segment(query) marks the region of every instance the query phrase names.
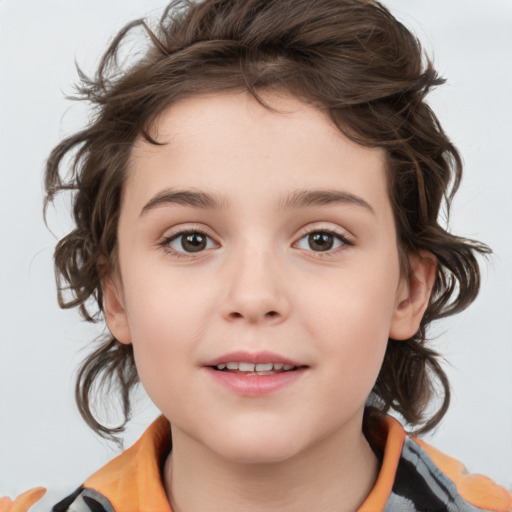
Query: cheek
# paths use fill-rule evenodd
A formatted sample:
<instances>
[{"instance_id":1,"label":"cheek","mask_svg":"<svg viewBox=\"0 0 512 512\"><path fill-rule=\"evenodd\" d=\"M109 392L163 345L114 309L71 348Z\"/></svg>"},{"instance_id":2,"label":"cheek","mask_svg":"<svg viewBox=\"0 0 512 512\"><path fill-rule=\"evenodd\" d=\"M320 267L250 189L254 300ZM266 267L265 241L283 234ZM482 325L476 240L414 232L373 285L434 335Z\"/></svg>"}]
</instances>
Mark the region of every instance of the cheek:
<instances>
[{"instance_id":1,"label":"cheek","mask_svg":"<svg viewBox=\"0 0 512 512\"><path fill-rule=\"evenodd\" d=\"M178 380L188 364L194 361L194 349L201 338L207 325L209 312L196 287L174 282L172 285L164 279L150 279L147 275L145 279L138 279L137 282L143 284L131 289L132 293L126 297L126 309L137 369L142 383L148 392L160 382L167 379Z\"/></svg>"},{"instance_id":2,"label":"cheek","mask_svg":"<svg viewBox=\"0 0 512 512\"><path fill-rule=\"evenodd\" d=\"M208 296L208 287L199 279L187 279L187 275L177 275L164 269L161 273L151 270L138 276L135 272L130 274L130 282L124 287L128 292L126 296L126 305L129 326L134 345L140 343L149 343L169 345L169 340L174 339L179 340L185 338L193 342L195 333L200 333L205 316L208 312L208 305L213 302Z\"/></svg>"},{"instance_id":3,"label":"cheek","mask_svg":"<svg viewBox=\"0 0 512 512\"><path fill-rule=\"evenodd\" d=\"M388 337L392 317L394 312L399 279L398 262L395 267L391 265L386 268L362 268L358 271L351 269L320 284L311 281L306 292L300 295L306 299L302 306L303 311L309 308L315 311L311 317L318 319L318 324L329 330L333 330L333 334L343 334L346 339L361 338L366 339Z\"/></svg>"},{"instance_id":4,"label":"cheek","mask_svg":"<svg viewBox=\"0 0 512 512\"><path fill-rule=\"evenodd\" d=\"M396 301L396 292L399 280L398 258L389 260L390 265L365 266L360 272L350 272L321 290L317 289L310 290L308 304L314 305L308 318L310 334L319 340L323 340L323 350L326 358L337 362L336 370L344 374L344 378L348 386L362 386L371 389L380 369L387 344Z\"/></svg>"}]
</instances>

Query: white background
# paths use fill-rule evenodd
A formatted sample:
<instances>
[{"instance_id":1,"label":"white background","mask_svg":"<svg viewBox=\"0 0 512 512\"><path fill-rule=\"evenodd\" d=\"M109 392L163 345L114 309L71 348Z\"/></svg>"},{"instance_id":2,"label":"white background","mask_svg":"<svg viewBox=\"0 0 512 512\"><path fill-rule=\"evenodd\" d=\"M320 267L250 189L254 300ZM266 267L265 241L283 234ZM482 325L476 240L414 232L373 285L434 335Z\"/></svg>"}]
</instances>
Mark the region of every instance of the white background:
<instances>
[{"instance_id":1,"label":"white background","mask_svg":"<svg viewBox=\"0 0 512 512\"><path fill-rule=\"evenodd\" d=\"M49 488L46 506L75 489L88 475L114 455L113 449L84 426L73 403L73 375L95 332L79 320L78 313L58 310L53 278L52 255L55 240L42 221L42 170L49 151L63 137L84 124L84 108L63 99L76 80L75 59L90 73L111 35L127 21L158 10L164 4L158 0L0 0L0 495L13 495L39 484ZM437 67L449 82L431 95L431 102L446 130L462 152L466 165L465 179L452 212L452 229L460 235L481 239L493 247L495 255L485 269L481 295L469 311L436 327L437 345L447 357L454 396L450 412L430 442L464 462L471 471L485 473L506 486L512 486L512 174L511 157L512 135L512 0L388 0L384 2L400 20L413 29L433 55ZM130 444L158 412L141 398L138 415L128 433L126 443ZM60 213L50 215L51 226L58 237L65 233L70 221Z\"/></svg>"}]
</instances>

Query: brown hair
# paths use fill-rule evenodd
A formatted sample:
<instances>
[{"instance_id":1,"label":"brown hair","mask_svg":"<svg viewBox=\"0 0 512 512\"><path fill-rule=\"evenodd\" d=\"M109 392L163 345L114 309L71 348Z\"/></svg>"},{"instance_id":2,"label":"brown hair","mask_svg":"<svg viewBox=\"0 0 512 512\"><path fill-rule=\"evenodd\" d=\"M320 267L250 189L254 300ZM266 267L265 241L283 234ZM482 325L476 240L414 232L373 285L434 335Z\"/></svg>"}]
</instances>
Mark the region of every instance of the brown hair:
<instances>
[{"instance_id":1,"label":"brown hair","mask_svg":"<svg viewBox=\"0 0 512 512\"><path fill-rule=\"evenodd\" d=\"M395 214L402 268L407 272L407 255L426 249L435 255L438 265L433 293L417 334L405 341L389 340L383 365L369 400L367 411L396 411L419 432L432 429L446 412L449 402L449 384L436 352L427 346L426 328L434 320L462 311L476 298L480 283L477 255L491 252L485 245L450 234L437 222L443 203L447 210L461 180L462 160L424 99L431 88L444 82L435 71L416 38L382 6L373 0L207 0L202 2L172 1L154 30L143 20L135 20L119 32L104 55L94 79L81 74L77 98L89 101L97 109L88 127L62 141L52 152L47 162L45 209L59 191L72 191L75 228L56 245L55 258L59 303L62 308L78 307L88 321L103 320L101 277L114 268L120 198L131 147L141 133L150 143L159 144L151 137L151 125L166 106L188 96L230 90L248 90L262 103L258 92L270 88L284 90L326 111L343 133L360 144L386 149L390 173L390 195ZM123 345L109 334L99 340L99 345L83 362L77 376L76 397L80 412L88 425L106 438L122 431L130 416L130 391L139 383L131 346ZM117 428L106 428L92 413L91 400L102 386L118 386L125 421ZM126 68L117 61L135 30L141 29L149 45L138 60ZM434 413L425 413L438 386L443 401ZM75 155L68 173L60 169L66 156Z\"/></svg>"}]
</instances>

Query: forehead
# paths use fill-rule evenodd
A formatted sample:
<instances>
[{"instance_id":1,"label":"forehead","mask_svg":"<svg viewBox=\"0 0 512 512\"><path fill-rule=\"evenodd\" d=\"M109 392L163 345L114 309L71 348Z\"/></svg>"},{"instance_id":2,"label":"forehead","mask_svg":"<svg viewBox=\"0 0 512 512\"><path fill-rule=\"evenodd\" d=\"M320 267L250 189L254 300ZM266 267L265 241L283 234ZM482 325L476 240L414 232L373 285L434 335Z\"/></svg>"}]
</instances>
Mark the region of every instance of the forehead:
<instances>
[{"instance_id":1,"label":"forehead","mask_svg":"<svg viewBox=\"0 0 512 512\"><path fill-rule=\"evenodd\" d=\"M141 137L136 143L131 153L124 199L140 202L156 194L164 187L186 186L209 190L226 196L226 203L248 204L256 197L279 201L288 189L324 189L336 186L350 193L363 197L378 208L387 208L387 166L385 150L358 145L342 134L326 113L287 94L269 93L262 98L271 106L267 109L246 92L195 96L175 103L160 114L153 125L151 134L162 146L150 144Z\"/></svg>"}]
</instances>

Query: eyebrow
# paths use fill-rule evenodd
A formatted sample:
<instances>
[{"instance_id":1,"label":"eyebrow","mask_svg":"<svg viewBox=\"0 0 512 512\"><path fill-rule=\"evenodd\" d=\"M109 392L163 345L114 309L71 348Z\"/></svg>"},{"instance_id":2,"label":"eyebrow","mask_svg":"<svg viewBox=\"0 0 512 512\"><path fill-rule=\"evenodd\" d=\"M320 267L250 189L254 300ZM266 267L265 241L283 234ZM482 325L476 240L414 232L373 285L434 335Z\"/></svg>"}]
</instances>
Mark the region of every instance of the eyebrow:
<instances>
[{"instance_id":1,"label":"eyebrow","mask_svg":"<svg viewBox=\"0 0 512 512\"><path fill-rule=\"evenodd\" d=\"M167 189L157 194L146 203L142 209L140 215L141 216L150 210L163 205L171 205L175 204L203 209L221 209L226 207L226 201L222 200L217 196L200 191L192 190L181 190Z\"/></svg>"},{"instance_id":2,"label":"eyebrow","mask_svg":"<svg viewBox=\"0 0 512 512\"><path fill-rule=\"evenodd\" d=\"M369 203L361 197L348 192L328 189L303 189L292 192L281 204L280 208L284 210L289 209L297 209L312 206L321 206L339 204L344 204L360 206L366 209L370 212L375 215L375 211Z\"/></svg>"},{"instance_id":3,"label":"eyebrow","mask_svg":"<svg viewBox=\"0 0 512 512\"><path fill-rule=\"evenodd\" d=\"M325 189L299 189L289 194L287 198L280 202L279 206L279 210L297 209L315 206L326 206L338 204L342 204L359 206L364 208L375 215L375 211L367 201L360 197L351 193L337 190ZM167 189L158 193L145 204L141 211L140 216L160 206L175 204L203 209L226 209L228 204L227 200L218 196L201 191L193 190L181 190Z\"/></svg>"}]
</instances>

